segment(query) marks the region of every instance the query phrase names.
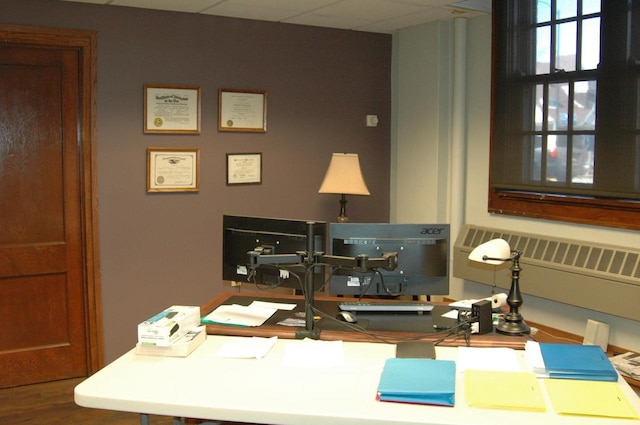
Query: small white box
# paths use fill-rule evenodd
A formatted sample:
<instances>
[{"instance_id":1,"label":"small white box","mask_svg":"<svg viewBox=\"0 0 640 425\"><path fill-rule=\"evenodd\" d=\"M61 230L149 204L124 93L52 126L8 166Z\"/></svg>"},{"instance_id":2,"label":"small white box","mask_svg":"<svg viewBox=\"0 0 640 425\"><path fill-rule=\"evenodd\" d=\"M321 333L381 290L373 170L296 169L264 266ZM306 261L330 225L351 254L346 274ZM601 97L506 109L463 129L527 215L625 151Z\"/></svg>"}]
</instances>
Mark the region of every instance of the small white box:
<instances>
[{"instance_id":1,"label":"small white box","mask_svg":"<svg viewBox=\"0 0 640 425\"><path fill-rule=\"evenodd\" d=\"M590 319L588 319L584 337L583 341L583 345L599 345L605 352L607 351L609 335L609 325L605 323Z\"/></svg>"},{"instance_id":2,"label":"small white box","mask_svg":"<svg viewBox=\"0 0 640 425\"><path fill-rule=\"evenodd\" d=\"M146 320L138 325L138 342L145 345L168 346L181 337L194 327L200 325L200 308L196 306L172 306Z\"/></svg>"}]
</instances>

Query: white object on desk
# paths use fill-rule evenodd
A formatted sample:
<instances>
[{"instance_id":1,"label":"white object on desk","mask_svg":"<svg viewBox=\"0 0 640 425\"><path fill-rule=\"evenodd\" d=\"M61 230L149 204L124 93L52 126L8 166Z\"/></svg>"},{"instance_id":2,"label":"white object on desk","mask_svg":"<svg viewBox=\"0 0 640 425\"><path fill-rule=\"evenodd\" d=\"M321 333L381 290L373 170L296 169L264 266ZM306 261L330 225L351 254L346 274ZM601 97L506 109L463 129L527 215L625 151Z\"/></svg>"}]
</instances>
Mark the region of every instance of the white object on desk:
<instances>
[{"instance_id":1,"label":"white object on desk","mask_svg":"<svg viewBox=\"0 0 640 425\"><path fill-rule=\"evenodd\" d=\"M291 344L285 344L284 359L283 363L285 366L306 367L331 367L344 365L344 353L342 341L328 341L305 339L303 343L295 342Z\"/></svg>"},{"instance_id":2,"label":"white object on desk","mask_svg":"<svg viewBox=\"0 0 640 425\"><path fill-rule=\"evenodd\" d=\"M492 309L497 309L507 305L507 294L503 293L499 293L486 298L478 299L468 299L456 301L449 304L449 307L457 309L467 310L471 310L473 304L480 301L485 300L489 300L492 304Z\"/></svg>"},{"instance_id":3,"label":"white object on desk","mask_svg":"<svg viewBox=\"0 0 640 425\"><path fill-rule=\"evenodd\" d=\"M249 326L256 327L261 325L273 315L278 309L259 305L253 305L246 306L234 304L230 305L222 305L201 319L203 323L211 323L231 325L242 326Z\"/></svg>"},{"instance_id":4,"label":"white object on desk","mask_svg":"<svg viewBox=\"0 0 640 425\"><path fill-rule=\"evenodd\" d=\"M457 369L460 374L469 369L478 370L517 372L522 371L522 366L519 362L518 356L516 350L510 348L500 347L490 347L486 348L470 347L458 347Z\"/></svg>"},{"instance_id":5,"label":"white object on desk","mask_svg":"<svg viewBox=\"0 0 640 425\"><path fill-rule=\"evenodd\" d=\"M278 340L268 355L260 360L219 358L214 355L222 345L237 337L211 336L187 358L172 358L136 356L133 349L77 386L75 390L75 401L79 406L159 415L245 422L290 425L298 424L313 425L339 424L344 425L420 424L459 425L463 424L486 425L513 423L515 414L519 425L602 425L614 423L618 425L640 425L640 421L631 420L559 415L554 412L547 398L547 412L517 412L469 407L465 398L464 373L456 373L456 403L454 407L444 407L376 402L376 391L385 360L395 355L395 344L343 342L344 366L307 368L291 367L284 365L286 344L304 344L301 340ZM617 383L636 411L640 412L640 400L621 377ZM449 347L436 347L437 359L457 360L458 349ZM524 364L524 352L518 350L519 361Z\"/></svg>"},{"instance_id":6,"label":"white object on desk","mask_svg":"<svg viewBox=\"0 0 640 425\"><path fill-rule=\"evenodd\" d=\"M265 357L278 340L276 336L269 338L256 337L246 338L239 338L233 339L222 345L216 353L216 357L231 358L236 358L249 359L253 358L257 359Z\"/></svg>"}]
</instances>

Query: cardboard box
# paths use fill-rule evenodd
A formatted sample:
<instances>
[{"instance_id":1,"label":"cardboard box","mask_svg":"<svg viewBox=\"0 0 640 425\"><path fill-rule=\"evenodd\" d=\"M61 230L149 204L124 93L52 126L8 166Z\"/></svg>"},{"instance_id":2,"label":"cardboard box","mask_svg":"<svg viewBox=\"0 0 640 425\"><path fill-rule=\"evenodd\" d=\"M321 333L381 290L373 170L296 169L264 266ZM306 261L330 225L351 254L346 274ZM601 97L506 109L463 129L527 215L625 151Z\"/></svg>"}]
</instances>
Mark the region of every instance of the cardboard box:
<instances>
[{"instance_id":1,"label":"cardboard box","mask_svg":"<svg viewBox=\"0 0 640 425\"><path fill-rule=\"evenodd\" d=\"M200 325L200 308L196 306L172 306L146 320L138 325L138 342L145 345L168 346L183 336L194 327Z\"/></svg>"}]
</instances>

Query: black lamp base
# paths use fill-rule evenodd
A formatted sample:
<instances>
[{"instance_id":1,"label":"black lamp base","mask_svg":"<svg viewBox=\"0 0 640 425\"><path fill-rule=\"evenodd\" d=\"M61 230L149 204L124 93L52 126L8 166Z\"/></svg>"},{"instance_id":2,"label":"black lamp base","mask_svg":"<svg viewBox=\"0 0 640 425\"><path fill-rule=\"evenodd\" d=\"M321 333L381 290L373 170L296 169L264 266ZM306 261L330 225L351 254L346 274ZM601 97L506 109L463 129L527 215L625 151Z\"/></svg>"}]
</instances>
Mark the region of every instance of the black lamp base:
<instances>
[{"instance_id":1,"label":"black lamp base","mask_svg":"<svg viewBox=\"0 0 640 425\"><path fill-rule=\"evenodd\" d=\"M519 308L523 303L523 299L519 287L519 275L521 270L519 263L519 259L521 255L520 250L513 251L512 258L513 263L511 268L512 274L512 279L510 291L508 295L507 300L510 310L495 328L498 333L514 336L521 335L526 335L530 333L531 329L524 321L522 316L519 312Z\"/></svg>"},{"instance_id":2,"label":"black lamp base","mask_svg":"<svg viewBox=\"0 0 640 425\"><path fill-rule=\"evenodd\" d=\"M524 321L521 317L517 319L510 319L507 317L503 318L496 327L496 332L507 335L515 336L522 335L527 335L530 333L531 329Z\"/></svg>"}]
</instances>

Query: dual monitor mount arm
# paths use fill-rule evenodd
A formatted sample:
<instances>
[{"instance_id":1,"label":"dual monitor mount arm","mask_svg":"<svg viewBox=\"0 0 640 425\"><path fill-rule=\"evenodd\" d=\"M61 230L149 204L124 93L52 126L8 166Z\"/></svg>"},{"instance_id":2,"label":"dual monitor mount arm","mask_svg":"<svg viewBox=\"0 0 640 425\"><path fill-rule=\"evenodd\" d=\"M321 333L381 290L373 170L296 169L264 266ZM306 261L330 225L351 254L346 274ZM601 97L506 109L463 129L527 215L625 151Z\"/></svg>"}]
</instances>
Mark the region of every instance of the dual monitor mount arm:
<instances>
[{"instance_id":1,"label":"dual monitor mount arm","mask_svg":"<svg viewBox=\"0 0 640 425\"><path fill-rule=\"evenodd\" d=\"M299 251L294 254L264 254L258 251L249 251L249 268L254 270L261 265L275 265L279 264L298 265L305 265L308 269L320 265L325 265L351 268L358 272L365 272L380 268L390 271L396 270L398 263L397 252L384 253L381 258L371 258L363 254L353 257L326 255L322 252L316 252L314 245L314 222L307 222L307 251ZM313 309L314 297L313 273L307 273L304 290L305 304L305 332L299 336L304 337L319 338L319 332L314 327L314 313Z\"/></svg>"}]
</instances>

